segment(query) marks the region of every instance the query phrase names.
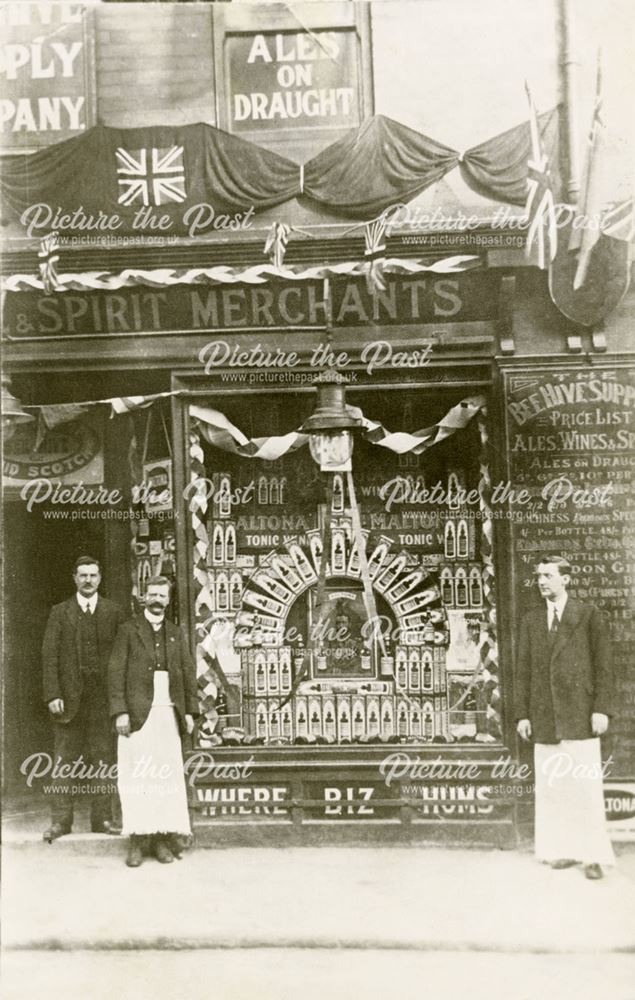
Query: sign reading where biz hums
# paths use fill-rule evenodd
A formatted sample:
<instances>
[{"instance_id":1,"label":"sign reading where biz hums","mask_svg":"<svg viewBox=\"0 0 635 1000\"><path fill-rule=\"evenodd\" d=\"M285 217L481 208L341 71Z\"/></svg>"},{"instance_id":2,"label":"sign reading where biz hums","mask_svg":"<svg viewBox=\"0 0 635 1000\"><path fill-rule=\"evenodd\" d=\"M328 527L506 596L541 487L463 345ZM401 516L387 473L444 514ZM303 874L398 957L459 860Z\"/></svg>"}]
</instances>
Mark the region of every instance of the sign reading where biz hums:
<instances>
[{"instance_id":1,"label":"sign reading where biz hums","mask_svg":"<svg viewBox=\"0 0 635 1000\"><path fill-rule=\"evenodd\" d=\"M267 31L226 36L228 76L229 131L236 132L295 127L352 127L359 123L357 88L358 74L357 41L354 28L334 30L296 31Z\"/></svg>"},{"instance_id":2,"label":"sign reading where biz hums","mask_svg":"<svg viewBox=\"0 0 635 1000\"><path fill-rule=\"evenodd\" d=\"M92 124L92 90L87 20L88 15L84 4L21 2L4 4L0 8L0 31L4 40L0 50L0 76L2 96L0 100L0 142L3 148L31 148L56 143L81 133Z\"/></svg>"}]
</instances>

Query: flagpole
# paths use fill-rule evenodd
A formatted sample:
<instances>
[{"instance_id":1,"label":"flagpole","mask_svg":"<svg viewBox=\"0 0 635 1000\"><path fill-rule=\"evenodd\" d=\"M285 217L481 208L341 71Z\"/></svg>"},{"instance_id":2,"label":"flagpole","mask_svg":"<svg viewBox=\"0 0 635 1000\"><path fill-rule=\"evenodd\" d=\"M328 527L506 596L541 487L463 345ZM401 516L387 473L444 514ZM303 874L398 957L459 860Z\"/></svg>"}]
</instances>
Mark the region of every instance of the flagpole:
<instances>
[{"instance_id":1,"label":"flagpole","mask_svg":"<svg viewBox=\"0 0 635 1000\"><path fill-rule=\"evenodd\" d=\"M580 187L578 128L578 109L577 90L578 62L574 42L573 9L571 0L561 0L562 60L562 66L565 124L564 134L565 138L564 158L568 174L566 187L568 202L577 203Z\"/></svg>"}]
</instances>

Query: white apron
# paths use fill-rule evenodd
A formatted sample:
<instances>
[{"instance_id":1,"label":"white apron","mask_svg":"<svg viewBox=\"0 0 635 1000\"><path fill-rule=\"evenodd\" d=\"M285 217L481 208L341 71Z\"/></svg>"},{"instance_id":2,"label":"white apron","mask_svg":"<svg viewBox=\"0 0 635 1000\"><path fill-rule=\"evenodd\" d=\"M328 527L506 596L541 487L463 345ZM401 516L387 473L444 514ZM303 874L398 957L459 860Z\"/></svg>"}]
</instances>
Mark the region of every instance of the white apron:
<instances>
[{"instance_id":1,"label":"white apron","mask_svg":"<svg viewBox=\"0 0 635 1000\"><path fill-rule=\"evenodd\" d=\"M162 833L174 833L187 835L191 833L181 745L175 712L169 693L169 676L167 671L155 671L153 702L147 719L142 728L129 736L118 738L118 787L121 800L124 836Z\"/></svg>"},{"instance_id":2,"label":"white apron","mask_svg":"<svg viewBox=\"0 0 635 1000\"><path fill-rule=\"evenodd\" d=\"M570 859L587 864L611 865L615 863L614 853L606 828L604 804L600 742L599 738L581 740L564 740L555 745L535 744L535 853L539 860L549 862L559 859Z\"/></svg>"}]
</instances>

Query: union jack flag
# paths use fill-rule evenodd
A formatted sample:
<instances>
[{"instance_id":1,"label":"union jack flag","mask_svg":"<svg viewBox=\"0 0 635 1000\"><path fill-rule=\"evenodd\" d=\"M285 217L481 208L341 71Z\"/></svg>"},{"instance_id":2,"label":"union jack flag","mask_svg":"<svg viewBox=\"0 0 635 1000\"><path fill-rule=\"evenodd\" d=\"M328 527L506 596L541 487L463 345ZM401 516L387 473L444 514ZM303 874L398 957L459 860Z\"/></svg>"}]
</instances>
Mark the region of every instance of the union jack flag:
<instances>
[{"instance_id":1,"label":"union jack flag","mask_svg":"<svg viewBox=\"0 0 635 1000\"><path fill-rule=\"evenodd\" d=\"M632 241L635 236L635 222L633 197L631 197L618 203L612 203L606 208L601 221L601 232L607 236L628 242Z\"/></svg>"},{"instance_id":2,"label":"union jack flag","mask_svg":"<svg viewBox=\"0 0 635 1000\"><path fill-rule=\"evenodd\" d=\"M537 266L542 269L547 268L550 262L554 260L557 250L557 227L552 180L547 155L543 152L535 109L528 87L526 86L530 115L531 153L528 162L528 196L526 206L526 211L528 218L528 227L525 252L529 257L535 242L537 250Z\"/></svg>"},{"instance_id":3,"label":"union jack flag","mask_svg":"<svg viewBox=\"0 0 635 1000\"><path fill-rule=\"evenodd\" d=\"M117 168L119 191L118 204L131 205L138 202L145 206L158 206L171 202L180 203L186 199L185 182L185 174L182 145L169 148L155 148L135 150L127 150L121 147L116 149Z\"/></svg>"}]
</instances>

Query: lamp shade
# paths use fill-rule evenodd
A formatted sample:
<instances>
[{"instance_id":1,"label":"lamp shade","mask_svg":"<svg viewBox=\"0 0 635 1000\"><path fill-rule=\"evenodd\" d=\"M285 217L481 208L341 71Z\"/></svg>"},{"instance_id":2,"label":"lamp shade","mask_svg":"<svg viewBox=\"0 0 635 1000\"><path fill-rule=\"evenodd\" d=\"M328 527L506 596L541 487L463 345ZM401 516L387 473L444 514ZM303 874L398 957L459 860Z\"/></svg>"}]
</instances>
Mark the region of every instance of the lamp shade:
<instances>
[{"instance_id":1,"label":"lamp shade","mask_svg":"<svg viewBox=\"0 0 635 1000\"><path fill-rule=\"evenodd\" d=\"M360 421L351 415L347 410L345 398L345 385L340 382L317 382L317 404L313 414L304 422L301 428L301 432L311 434L316 432L335 431L354 428L360 425Z\"/></svg>"}]
</instances>

